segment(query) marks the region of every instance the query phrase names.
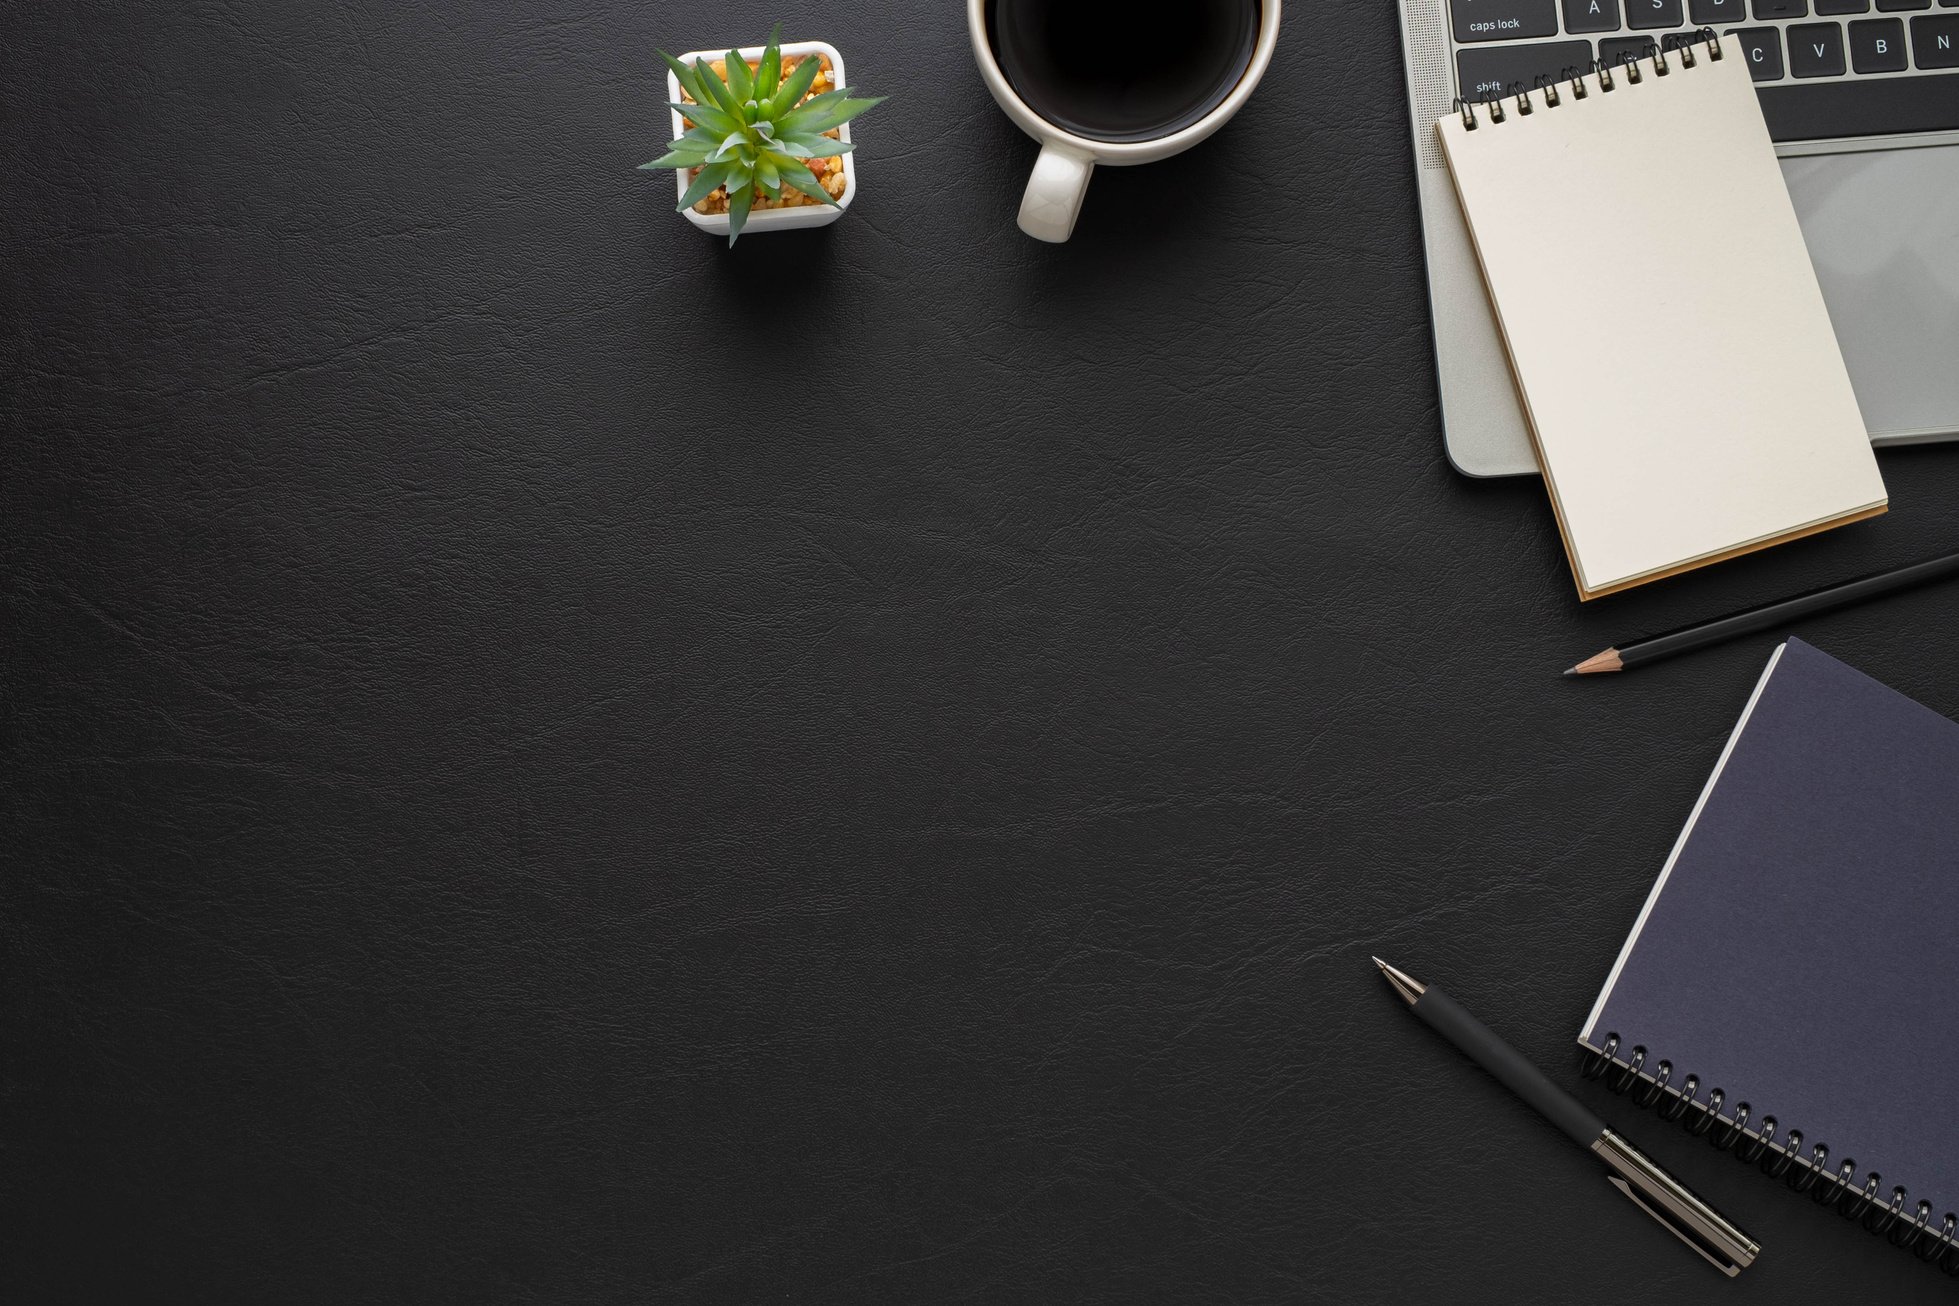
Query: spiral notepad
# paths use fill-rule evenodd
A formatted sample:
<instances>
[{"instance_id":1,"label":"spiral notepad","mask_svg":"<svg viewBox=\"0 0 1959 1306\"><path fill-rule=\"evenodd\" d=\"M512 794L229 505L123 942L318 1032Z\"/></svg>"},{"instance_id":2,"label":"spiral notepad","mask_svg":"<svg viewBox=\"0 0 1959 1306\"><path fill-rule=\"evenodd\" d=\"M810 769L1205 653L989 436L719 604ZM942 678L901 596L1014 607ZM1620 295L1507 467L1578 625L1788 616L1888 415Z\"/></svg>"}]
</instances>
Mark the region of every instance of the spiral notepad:
<instances>
[{"instance_id":1,"label":"spiral notepad","mask_svg":"<svg viewBox=\"0 0 1959 1306\"><path fill-rule=\"evenodd\" d=\"M1885 511L1885 490L1737 39L1705 39L1640 60L1546 83L1486 104L1464 105L1436 125L1476 249L1581 598L1590 598Z\"/></svg>"},{"instance_id":2,"label":"spiral notepad","mask_svg":"<svg viewBox=\"0 0 1959 1306\"><path fill-rule=\"evenodd\" d=\"M1801 1191L1959 1273L1959 1128L1950 1105L1959 1070L1959 752L1959 726L1797 639L1773 656L1632 931L1578 1040L1590 1053L1588 1072Z\"/></svg>"}]
</instances>

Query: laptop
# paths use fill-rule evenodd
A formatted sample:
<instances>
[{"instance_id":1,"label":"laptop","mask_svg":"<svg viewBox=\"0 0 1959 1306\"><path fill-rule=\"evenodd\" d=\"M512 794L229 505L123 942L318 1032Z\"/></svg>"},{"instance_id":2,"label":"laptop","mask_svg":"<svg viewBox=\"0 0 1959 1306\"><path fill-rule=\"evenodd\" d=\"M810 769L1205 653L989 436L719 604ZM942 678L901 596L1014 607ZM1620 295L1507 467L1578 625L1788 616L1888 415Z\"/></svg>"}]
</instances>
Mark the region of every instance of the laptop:
<instances>
[{"instance_id":1,"label":"laptop","mask_svg":"<svg viewBox=\"0 0 1959 1306\"><path fill-rule=\"evenodd\" d=\"M1538 469L1501 341L1433 124L1457 97L1483 102L1533 88L1539 80L1678 47L1704 28L1739 34L1867 427L1878 446L1959 439L1959 0L1399 0L1446 443L1454 467L1471 477L1534 474ZM1607 267L1571 268L1572 330L1597 332L1599 349L1610 350L1613 300L1648 293L1648 287L1622 284ZM1666 377L1627 378L1626 401L1649 402L1665 393ZM1736 339L1734 351L1774 351L1774 339ZM1748 241L1746 229L1704 232L1716 244Z\"/></svg>"}]
</instances>

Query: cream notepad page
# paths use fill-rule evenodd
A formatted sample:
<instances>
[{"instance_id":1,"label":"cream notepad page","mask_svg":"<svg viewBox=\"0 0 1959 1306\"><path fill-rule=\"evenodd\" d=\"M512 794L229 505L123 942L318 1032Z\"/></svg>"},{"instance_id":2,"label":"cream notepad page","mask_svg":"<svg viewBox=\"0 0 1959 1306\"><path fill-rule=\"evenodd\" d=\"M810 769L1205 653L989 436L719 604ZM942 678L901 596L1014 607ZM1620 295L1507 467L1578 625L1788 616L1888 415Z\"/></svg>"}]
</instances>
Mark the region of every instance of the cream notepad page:
<instances>
[{"instance_id":1,"label":"cream notepad page","mask_svg":"<svg viewBox=\"0 0 1959 1306\"><path fill-rule=\"evenodd\" d=\"M1512 95L1499 122L1481 105L1472 131L1453 113L1437 126L1493 302L1581 596L1585 599L1885 511L1884 487L1738 42L1729 37L1718 60L1700 43L1691 68L1671 52L1666 76L1644 59L1637 84L1618 68L1608 92L1597 75L1558 84L1558 105L1537 90L1525 115Z\"/></svg>"}]
</instances>

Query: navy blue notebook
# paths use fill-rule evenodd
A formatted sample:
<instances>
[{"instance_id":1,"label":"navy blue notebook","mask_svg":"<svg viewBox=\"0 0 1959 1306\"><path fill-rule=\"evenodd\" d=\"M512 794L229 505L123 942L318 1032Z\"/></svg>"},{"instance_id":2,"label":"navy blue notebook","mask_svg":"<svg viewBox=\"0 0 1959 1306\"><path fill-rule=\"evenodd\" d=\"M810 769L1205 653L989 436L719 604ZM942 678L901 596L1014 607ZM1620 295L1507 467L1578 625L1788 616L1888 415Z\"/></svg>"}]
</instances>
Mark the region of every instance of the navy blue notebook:
<instances>
[{"instance_id":1,"label":"navy blue notebook","mask_svg":"<svg viewBox=\"0 0 1959 1306\"><path fill-rule=\"evenodd\" d=\"M1791 638L1768 665L1605 984L1579 1039L1618 1088L1761 1162L1764 1168L1923 1251L1952 1245L1959 1200L1959 1116L1952 1108L1959 1077L1959 726L1808 645Z\"/></svg>"}]
</instances>

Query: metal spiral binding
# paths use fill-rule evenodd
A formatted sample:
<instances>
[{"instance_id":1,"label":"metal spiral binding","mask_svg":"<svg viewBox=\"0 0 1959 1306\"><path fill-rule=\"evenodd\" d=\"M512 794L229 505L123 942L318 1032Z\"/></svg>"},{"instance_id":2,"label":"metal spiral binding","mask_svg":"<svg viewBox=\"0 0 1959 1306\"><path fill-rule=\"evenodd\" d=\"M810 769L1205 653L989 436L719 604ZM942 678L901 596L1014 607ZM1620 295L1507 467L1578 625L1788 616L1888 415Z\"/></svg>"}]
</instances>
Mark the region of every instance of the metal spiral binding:
<instances>
[{"instance_id":1,"label":"metal spiral binding","mask_svg":"<svg viewBox=\"0 0 1959 1306\"><path fill-rule=\"evenodd\" d=\"M1638 86L1645 80L1640 63L1650 61L1655 75L1664 78L1673 72L1672 56L1678 56L1679 66L1688 70L1698 66L1695 45L1705 46L1707 59L1718 62L1725 57L1714 29L1703 27L1694 32L1691 39L1670 51L1661 43L1646 60L1631 58L1608 64L1593 59L1586 70L1567 65L1556 78L1540 73L1529 90L1518 83L1510 83L1501 95L1481 102L1458 96L1451 101L1451 110L1459 115L1464 131L1476 131L1482 125L1476 111L1479 102L1486 108L1489 123L1503 124L1511 114L1504 106L1505 97L1514 97L1514 113L1520 117L1531 116L1538 106L1532 95L1540 96L1543 108L1560 108L1565 99L1583 100L1589 97L1586 74L1595 75L1601 92L1611 93L1621 84L1614 71L1622 72L1625 83ZM1569 96L1560 93L1558 82L1569 81Z\"/></svg>"},{"instance_id":2,"label":"metal spiral binding","mask_svg":"<svg viewBox=\"0 0 1959 1306\"><path fill-rule=\"evenodd\" d=\"M1690 1073L1674 1088L1674 1065L1661 1059L1648 1071L1649 1050L1636 1045L1620 1058L1621 1036L1610 1032L1601 1050L1585 1049L1582 1073L1642 1107L1652 1107L1662 1119L1678 1120L1687 1131L1785 1183L1792 1191L1807 1192L1818 1205L1833 1205L1846 1218L1859 1221L1868 1232L1884 1235L1893 1245L1911 1249L1922 1261L1937 1262L1947 1274L1959 1275L1959 1214L1945 1212L1938 1227L1932 1226L1933 1204L1922 1200L1907 1214L1907 1189L1894 1185L1886 1195L1881 1175L1873 1169L1858 1184L1856 1159L1845 1155L1831 1170L1831 1150L1825 1142L1812 1143L1805 1158L1803 1131L1790 1128L1780 1142L1781 1125L1773 1115L1764 1115L1757 1130L1749 1130L1753 1107L1740 1101L1728 1112L1724 1090L1716 1086L1702 1098L1700 1077Z\"/></svg>"}]
</instances>

